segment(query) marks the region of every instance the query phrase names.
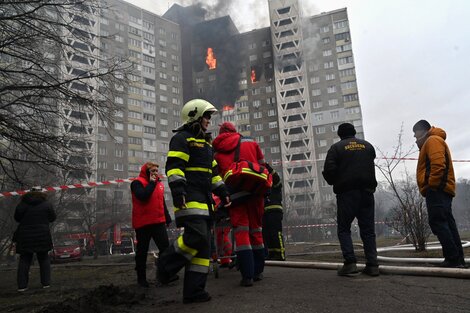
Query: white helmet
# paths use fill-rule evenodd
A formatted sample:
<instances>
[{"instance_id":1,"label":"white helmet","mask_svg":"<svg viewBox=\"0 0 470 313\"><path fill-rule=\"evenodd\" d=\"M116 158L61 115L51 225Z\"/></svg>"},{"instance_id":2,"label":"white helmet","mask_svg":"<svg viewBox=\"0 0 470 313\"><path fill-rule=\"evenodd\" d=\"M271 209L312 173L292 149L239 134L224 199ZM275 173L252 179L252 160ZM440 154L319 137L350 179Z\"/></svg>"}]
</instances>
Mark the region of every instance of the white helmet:
<instances>
[{"instance_id":1,"label":"white helmet","mask_svg":"<svg viewBox=\"0 0 470 313\"><path fill-rule=\"evenodd\" d=\"M212 104L205 100L201 99L194 99L189 101L184 105L182 109L181 116L183 124L190 123L196 121L201 117L207 112L214 113L218 111Z\"/></svg>"}]
</instances>

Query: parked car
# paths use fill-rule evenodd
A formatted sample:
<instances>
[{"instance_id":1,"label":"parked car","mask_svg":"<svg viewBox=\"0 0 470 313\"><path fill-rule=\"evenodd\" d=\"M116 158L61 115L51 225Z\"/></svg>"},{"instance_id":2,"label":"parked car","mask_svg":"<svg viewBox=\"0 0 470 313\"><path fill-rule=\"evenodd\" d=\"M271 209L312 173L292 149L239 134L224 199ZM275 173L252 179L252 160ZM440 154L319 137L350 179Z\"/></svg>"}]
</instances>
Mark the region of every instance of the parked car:
<instances>
[{"instance_id":1,"label":"parked car","mask_svg":"<svg viewBox=\"0 0 470 313\"><path fill-rule=\"evenodd\" d=\"M57 263L62 262L77 261L81 261L82 257L82 250L79 242L72 240L62 240L54 243L53 249L51 253L51 262Z\"/></svg>"},{"instance_id":2,"label":"parked car","mask_svg":"<svg viewBox=\"0 0 470 313\"><path fill-rule=\"evenodd\" d=\"M110 250L110 254L134 254L135 252L135 247L134 243L133 238L129 237L122 237L121 240L120 244L111 244Z\"/></svg>"}]
</instances>

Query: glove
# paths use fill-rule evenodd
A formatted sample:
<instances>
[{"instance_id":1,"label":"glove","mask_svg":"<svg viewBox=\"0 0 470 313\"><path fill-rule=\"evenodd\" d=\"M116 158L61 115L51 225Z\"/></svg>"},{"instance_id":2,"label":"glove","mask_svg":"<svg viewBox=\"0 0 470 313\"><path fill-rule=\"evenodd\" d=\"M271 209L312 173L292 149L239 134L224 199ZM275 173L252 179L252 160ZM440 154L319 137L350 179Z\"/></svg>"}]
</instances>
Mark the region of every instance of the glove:
<instances>
[{"instance_id":1,"label":"glove","mask_svg":"<svg viewBox=\"0 0 470 313\"><path fill-rule=\"evenodd\" d=\"M281 180L279 174L275 171L274 170L272 174L273 182L273 187L276 187L280 184Z\"/></svg>"},{"instance_id":2,"label":"glove","mask_svg":"<svg viewBox=\"0 0 470 313\"><path fill-rule=\"evenodd\" d=\"M272 174L274 170L270 165L269 163L265 163L264 165L270 174Z\"/></svg>"}]
</instances>

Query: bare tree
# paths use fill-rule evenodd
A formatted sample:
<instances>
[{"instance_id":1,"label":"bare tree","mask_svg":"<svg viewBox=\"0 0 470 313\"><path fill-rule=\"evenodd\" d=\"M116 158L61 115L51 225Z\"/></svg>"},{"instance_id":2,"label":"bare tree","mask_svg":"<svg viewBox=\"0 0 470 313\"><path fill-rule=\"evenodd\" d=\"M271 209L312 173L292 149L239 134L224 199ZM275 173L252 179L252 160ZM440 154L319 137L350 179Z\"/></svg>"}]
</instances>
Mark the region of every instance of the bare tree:
<instances>
[{"instance_id":1,"label":"bare tree","mask_svg":"<svg viewBox=\"0 0 470 313\"><path fill-rule=\"evenodd\" d=\"M427 215L424 200L419 193L418 186L412 177L405 171L404 181L397 181L395 178L395 172L397 168L403 161L403 159L415 152L415 148L412 145L408 150L403 150L403 124L398 135L397 144L394 148L392 155L383 152L377 148L381 156L377 161L376 166L382 174L386 180L392 193L395 203L392 209L390 217L386 219L386 223L408 239L414 246L416 250L421 251L425 250L425 245L431 233L428 223Z\"/></svg>"},{"instance_id":2,"label":"bare tree","mask_svg":"<svg viewBox=\"0 0 470 313\"><path fill-rule=\"evenodd\" d=\"M124 91L125 78L131 68L131 64L123 57L111 57L101 51L101 45L106 43L107 38L97 35L98 20L105 7L97 0L63 0L41 1L3 1L0 10L0 167L0 179L16 182L20 188L31 183L21 170L35 166L41 171L57 173L58 168L72 174L77 171L90 171L89 143L93 127L99 119L112 122L113 113L117 109L115 97Z\"/></svg>"}]
</instances>

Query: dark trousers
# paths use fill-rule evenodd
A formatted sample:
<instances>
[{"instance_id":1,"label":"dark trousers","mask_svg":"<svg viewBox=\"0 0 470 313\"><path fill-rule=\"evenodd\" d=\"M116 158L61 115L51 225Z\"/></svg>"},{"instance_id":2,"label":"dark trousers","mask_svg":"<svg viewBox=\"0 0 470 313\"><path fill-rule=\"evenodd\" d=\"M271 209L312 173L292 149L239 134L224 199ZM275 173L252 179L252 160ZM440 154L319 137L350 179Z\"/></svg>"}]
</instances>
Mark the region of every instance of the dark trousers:
<instances>
[{"instance_id":1,"label":"dark trousers","mask_svg":"<svg viewBox=\"0 0 470 313\"><path fill-rule=\"evenodd\" d=\"M158 275L160 279L167 280L184 267L186 267L185 272L183 294L183 298L188 299L192 299L200 297L206 293L205 289L207 277L209 269L211 246L211 232L209 220L201 218L196 218L182 222L184 233L177 238L160 256L158 264Z\"/></svg>"},{"instance_id":2,"label":"dark trousers","mask_svg":"<svg viewBox=\"0 0 470 313\"><path fill-rule=\"evenodd\" d=\"M33 258L33 253L24 253L20 255L18 266L17 277L17 283L19 289L27 288L29 280L29 272L30 268ZM41 252L36 253L40 269L40 278L42 286L46 286L50 285L51 275L50 259L49 258L48 251Z\"/></svg>"},{"instance_id":3,"label":"dark trousers","mask_svg":"<svg viewBox=\"0 0 470 313\"><path fill-rule=\"evenodd\" d=\"M283 212L280 210L267 210L263 216L263 239L268 252L268 259L273 260L285 260L285 250L282 232L282 226Z\"/></svg>"},{"instance_id":4,"label":"dark trousers","mask_svg":"<svg viewBox=\"0 0 470 313\"><path fill-rule=\"evenodd\" d=\"M377 265L376 237L375 232L375 214L374 210L375 204L373 193L362 190L352 190L337 195L337 210L338 236L340 243L343 256L346 263L355 263L356 261L351 235L351 225L354 219L357 218L360 231L360 236L364 246L364 251L366 259L366 264L371 265Z\"/></svg>"},{"instance_id":5,"label":"dark trousers","mask_svg":"<svg viewBox=\"0 0 470 313\"><path fill-rule=\"evenodd\" d=\"M452 197L448 194L442 191L438 191L428 190L426 196L426 202L429 224L432 231L437 237L442 246L443 255L446 260L453 261L459 261L463 260L464 256L461 240L459 235L455 220L452 213Z\"/></svg>"},{"instance_id":6,"label":"dark trousers","mask_svg":"<svg viewBox=\"0 0 470 313\"><path fill-rule=\"evenodd\" d=\"M146 268L147 257L150 241L152 238L159 250L159 254L160 254L169 247L169 242L165 223L160 223L158 224L152 224L144 226L135 230L136 234L137 243L135 259L136 265L135 269L139 272L145 272Z\"/></svg>"}]
</instances>

